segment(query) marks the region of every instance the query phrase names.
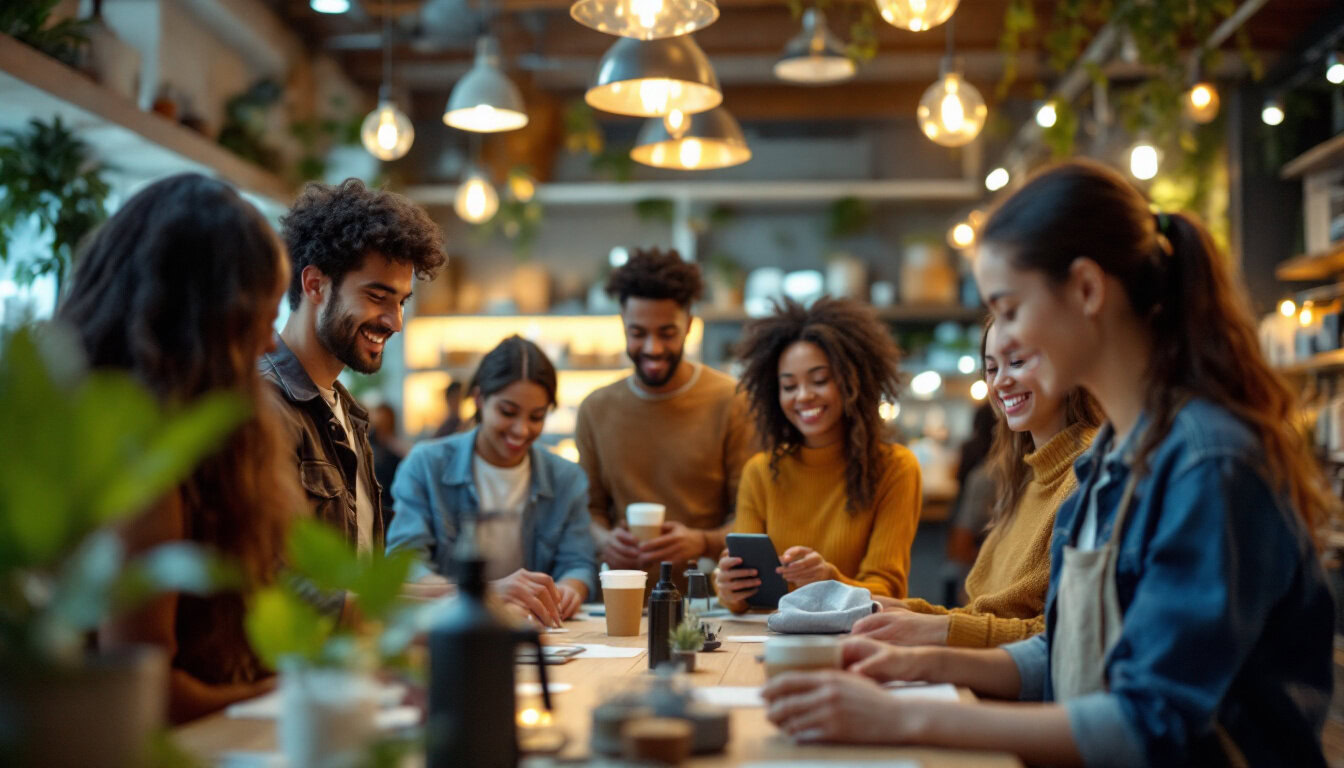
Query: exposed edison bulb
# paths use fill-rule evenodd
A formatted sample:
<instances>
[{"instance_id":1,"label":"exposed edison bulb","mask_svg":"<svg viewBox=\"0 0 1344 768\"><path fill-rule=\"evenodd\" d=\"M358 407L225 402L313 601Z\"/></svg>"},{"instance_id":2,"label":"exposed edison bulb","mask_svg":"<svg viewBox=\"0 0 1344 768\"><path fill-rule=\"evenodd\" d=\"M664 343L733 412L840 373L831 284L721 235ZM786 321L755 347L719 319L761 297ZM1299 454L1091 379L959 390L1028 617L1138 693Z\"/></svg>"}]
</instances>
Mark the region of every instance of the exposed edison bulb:
<instances>
[{"instance_id":1,"label":"exposed edison bulb","mask_svg":"<svg viewBox=\"0 0 1344 768\"><path fill-rule=\"evenodd\" d=\"M1052 102L1046 102L1036 111L1035 120L1038 125L1043 128L1049 128L1054 126L1058 120L1056 105Z\"/></svg>"},{"instance_id":2,"label":"exposed edison bulb","mask_svg":"<svg viewBox=\"0 0 1344 768\"><path fill-rule=\"evenodd\" d=\"M631 0L629 7L631 15L636 18L640 26L647 30L651 29L657 25L664 6L663 0Z\"/></svg>"},{"instance_id":3,"label":"exposed edison bulb","mask_svg":"<svg viewBox=\"0 0 1344 768\"><path fill-rule=\"evenodd\" d=\"M479 224L489 221L497 212L499 205L498 195L494 187L486 177L478 171L471 171L457 190L454 203L455 210L462 219L470 223Z\"/></svg>"},{"instance_id":4,"label":"exposed edison bulb","mask_svg":"<svg viewBox=\"0 0 1344 768\"><path fill-rule=\"evenodd\" d=\"M877 0L877 6L880 14L885 21L894 26L916 32L928 30L947 21L957 9L959 0Z\"/></svg>"},{"instance_id":5,"label":"exposed edison bulb","mask_svg":"<svg viewBox=\"0 0 1344 768\"><path fill-rule=\"evenodd\" d=\"M1297 309L1295 304L1291 299L1286 299L1281 301L1278 307L1278 310L1281 315L1285 317L1291 317L1296 313Z\"/></svg>"},{"instance_id":6,"label":"exposed edison bulb","mask_svg":"<svg viewBox=\"0 0 1344 768\"><path fill-rule=\"evenodd\" d=\"M672 109L663 119L664 127L671 138L676 139L680 139L684 135L689 123L685 114L682 110L676 109Z\"/></svg>"},{"instance_id":7,"label":"exposed edison bulb","mask_svg":"<svg viewBox=\"0 0 1344 768\"><path fill-rule=\"evenodd\" d=\"M1132 149L1130 155L1130 169L1133 176L1141 180L1150 180L1157 175L1159 167L1159 155L1155 147L1146 143L1138 143Z\"/></svg>"},{"instance_id":8,"label":"exposed edison bulb","mask_svg":"<svg viewBox=\"0 0 1344 768\"><path fill-rule=\"evenodd\" d=\"M678 83L666 78L652 78L639 81L639 97L642 107L648 115L666 115L669 111L669 103L680 95L680 87Z\"/></svg>"},{"instance_id":9,"label":"exposed edison bulb","mask_svg":"<svg viewBox=\"0 0 1344 768\"><path fill-rule=\"evenodd\" d=\"M703 147L701 141L695 138L688 138L680 141L679 154L679 159L682 167L688 169L696 169L700 164L703 153Z\"/></svg>"},{"instance_id":10,"label":"exposed edison bulb","mask_svg":"<svg viewBox=\"0 0 1344 768\"><path fill-rule=\"evenodd\" d=\"M1276 99L1271 99L1266 101L1262 109L1261 117L1263 122L1267 125L1274 126L1280 125L1285 119L1285 114L1281 102Z\"/></svg>"},{"instance_id":11,"label":"exposed edison bulb","mask_svg":"<svg viewBox=\"0 0 1344 768\"><path fill-rule=\"evenodd\" d=\"M1310 304L1308 303L1303 306L1298 316L1299 324L1303 327L1307 327L1311 325L1313 320L1313 312Z\"/></svg>"},{"instance_id":12,"label":"exposed edison bulb","mask_svg":"<svg viewBox=\"0 0 1344 768\"><path fill-rule=\"evenodd\" d=\"M976 88L964 80L959 72L950 71L926 90L919 104L917 115L921 128L928 138L941 145L951 147L963 146L973 141L983 128L987 114L987 108L982 97Z\"/></svg>"},{"instance_id":13,"label":"exposed edison bulb","mask_svg":"<svg viewBox=\"0 0 1344 768\"><path fill-rule=\"evenodd\" d=\"M983 380L977 380L970 385L970 394L972 398L977 401L981 401L985 399L988 393L988 384Z\"/></svg>"},{"instance_id":14,"label":"exposed edison bulb","mask_svg":"<svg viewBox=\"0 0 1344 768\"><path fill-rule=\"evenodd\" d=\"M1213 84L1205 82L1198 82L1185 93L1183 104L1185 114L1196 123L1205 124L1215 120L1220 107L1220 99L1217 89Z\"/></svg>"},{"instance_id":15,"label":"exposed edison bulb","mask_svg":"<svg viewBox=\"0 0 1344 768\"><path fill-rule=\"evenodd\" d=\"M974 228L968 221L963 221L956 224L949 230L948 237L948 243L955 248L964 250L974 245L976 237Z\"/></svg>"},{"instance_id":16,"label":"exposed edison bulb","mask_svg":"<svg viewBox=\"0 0 1344 768\"><path fill-rule=\"evenodd\" d=\"M414 128L409 118L390 101L382 101L376 109L367 115L361 126L361 140L367 151L374 156L385 161L398 159L407 154L414 140Z\"/></svg>"},{"instance_id":17,"label":"exposed edison bulb","mask_svg":"<svg viewBox=\"0 0 1344 768\"><path fill-rule=\"evenodd\" d=\"M985 177L985 185L988 191L998 191L1007 185L1010 180L1010 175L1008 170L1003 167L996 167Z\"/></svg>"}]
</instances>

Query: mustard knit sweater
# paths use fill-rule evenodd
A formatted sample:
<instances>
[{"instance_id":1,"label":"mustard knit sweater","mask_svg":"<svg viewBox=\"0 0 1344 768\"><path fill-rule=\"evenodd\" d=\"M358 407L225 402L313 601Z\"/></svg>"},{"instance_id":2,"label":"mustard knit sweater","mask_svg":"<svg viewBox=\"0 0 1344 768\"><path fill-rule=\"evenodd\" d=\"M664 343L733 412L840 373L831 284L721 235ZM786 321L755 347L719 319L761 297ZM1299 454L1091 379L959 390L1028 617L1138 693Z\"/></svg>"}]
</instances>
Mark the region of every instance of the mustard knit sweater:
<instances>
[{"instance_id":1,"label":"mustard knit sweater","mask_svg":"<svg viewBox=\"0 0 1344 768\"><path fill-rule=\"evenodd\" d=\"M1042 447L1024 458L1034 474L1009 520L991 530L967 578L966 591L970 599L969 605L951 610L916 599L906 600L906 607L917 612L950 615L947 645L963 647L994 647L1036 635L1044 630L1043 608L1049 581L1051 538L1057 509L1078 487L1072 464L1090 445L1097 430L1075 424L1057 434Z\"/></svg>"},{"instance_id":2,"label":"mustard knit sweater","mask_svg":"<svg viewBox=\"0 0 1344 768\"><path fill-rule=\"evenodd\" d=\"M844 444L838 443L818 449L803 448L795 455L780 459L777 478L772 474L767 453L756 454L743 469L736 509L735 533L768 533L778 554L796 545L811 547L838 570L837 580L868 589L874 594L900 598L906 594L911 548L919 519L922 500L920 468L912 452L899 445L883 445L887 461L876 488L873 505L854 514L846 510Z\"/></svg>"}]
</instances>

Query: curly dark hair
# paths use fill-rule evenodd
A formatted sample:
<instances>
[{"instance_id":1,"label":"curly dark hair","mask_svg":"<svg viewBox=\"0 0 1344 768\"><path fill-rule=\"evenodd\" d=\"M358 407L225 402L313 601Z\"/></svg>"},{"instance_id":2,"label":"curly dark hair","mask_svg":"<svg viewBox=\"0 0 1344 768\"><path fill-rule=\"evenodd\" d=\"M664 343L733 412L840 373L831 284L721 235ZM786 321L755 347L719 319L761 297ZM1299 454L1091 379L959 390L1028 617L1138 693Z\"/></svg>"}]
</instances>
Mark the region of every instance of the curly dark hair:
<instances>
[{"instance_id":1,"label":"curly dark hair","mask_svg":"<svg viewBox=\"0 0 1344 768\"><path fill-rule=\"evenodd\" d=\"M776 304L776 313L748 324L737 350L746 367L738 385L749 397L759 437L769 455L771 471L777 474L779 459L798 453L804 437L780 409L778 361L786 348L803 340L817 345L826 354L842 398L845 433L847 509L853 514L872 505L886 459L882 447L883 424L878 410L882 399L895 403L905 380L899 368L901 352L887 329L870 307L850 299L822 297L808 307L790 299Z\"/></svg>"},{"instance_id":2,"label":"curly dark hair","mask_svg":"<svg viewBox=\"0 0 1344 768\"><path fill-rule=\"evenodd\" d=\"M626 263L612 272L606 286L606 293L618 299L623 308L630 297L653 299L671 299L683 308L687 308L701 297L703 286L699 265L683 260L675 250L655 249L636 249Z\"/></svg>"},{"instance_id":3,"label":"curly dark hair","mask_svg":"<svg viewBox=\"0 0 1344 768\"><path fill-rule=\"evenodd\" d=\"M302 295L301 278L304 267L315 266L332 279L338 288L345 275L360 268L366 255L373 251L399 264L412 264L419 279L432 279L446 259L440 228L421 208L400 194L367 187L360 179L351 178L338 185L309 183L291 209L281 220L283 239L288 249L293 271L288 296L290 309L297 309Z\"/></svg>"}]
</instances>

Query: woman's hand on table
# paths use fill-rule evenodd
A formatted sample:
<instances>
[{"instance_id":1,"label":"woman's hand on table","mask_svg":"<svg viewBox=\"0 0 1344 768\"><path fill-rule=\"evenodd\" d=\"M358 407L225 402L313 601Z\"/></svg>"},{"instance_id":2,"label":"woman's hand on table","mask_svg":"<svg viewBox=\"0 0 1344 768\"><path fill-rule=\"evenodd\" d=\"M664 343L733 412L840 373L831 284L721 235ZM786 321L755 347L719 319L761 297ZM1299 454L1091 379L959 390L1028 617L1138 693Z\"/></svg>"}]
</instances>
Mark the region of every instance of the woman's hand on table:
<instances>
[{"instance_id":1,"label":"woman's hand on table","mask_svg":"<svg viewBox=\"0 0 1344 768\"><path fill-rule=\"evenodd\" d=\"M922 681L935 682L928 663L929 657L925 649L895 647L866 637L853 637L842 644L842 663L846 670L882 683L894 681Z\"/></svg>"},{"instance_id":2,"label":"woman's hand on table","mask_svg":"<svg viewBox=\"0 0 1344 768\"><path fill-rule=\"evenodd\" d=\"M825 560L819 553L810 548L802 546L795 546L787 548L780 558L782 565L775 570L794 588L815 582L836 579L837 569Z\"/></svg>"},{"instance_id":3,"label":"woman's hand on table","mask_svg":"<svg viewBox=\"0 0 1344 768\"><path fill-rule=\"evenodd\" d=\"M864 636L895 645L946 645L950 619L949 615L922 614L901 608L890 608L882 612L863 617L854 624L851 631L853 635Z\"/></svg>"},{"instance_id":4,"label":"woman's hand on table","mask_svg":"<svg viewBox=\"0 0 1344 768\"><path fill-rule=\"evenodd\" d=\"M725 548L722 553L714 574L715 589L721 603L735 613L742 613L747 609L746 599L755 594L759 589L761 582L755 569L737 567L743 563L742 558L730 556Z\"/></svg>"},{"instance_id":5,"label":"woman's hand on table","mask_svg":"<svg viewBox=\"0 0 1344 768\"><path fill-rule=\"evenodd\" d=\"M572 579L564 579L556 586L560 596L558 608L561 620L567 620L574 616L586 598L588 591L586 585L579 581Z\"/></svg>"},{"instance_id":6,"label":"woman's hand on table","mask_svg":"<svg viewBox=\"0 0 1344 768\"><path fill-rule=\"evenodd\" d=\"M908 718L901 712L900 703L871 679L836 670L818 672L786 673L771 680L761 691L767 706L767 716L776 726L799 742L837 742L861 744L889 744L907 742L911 735L906 727Z\"/></svg>"},{"instance_id":7,"label":"woman's hand on table","mask_svg":"<svg viewBox=\"0 0 1344 768\"><path fill-rule=\"evenodd\" d=\"M491 582L490 587L495 594L506 602L519 606L525 610L545 627L559 627L562 621L559 608L562 598L559 590L549 575L520 568L508 576Z\"/></svg>"}]
</instances>

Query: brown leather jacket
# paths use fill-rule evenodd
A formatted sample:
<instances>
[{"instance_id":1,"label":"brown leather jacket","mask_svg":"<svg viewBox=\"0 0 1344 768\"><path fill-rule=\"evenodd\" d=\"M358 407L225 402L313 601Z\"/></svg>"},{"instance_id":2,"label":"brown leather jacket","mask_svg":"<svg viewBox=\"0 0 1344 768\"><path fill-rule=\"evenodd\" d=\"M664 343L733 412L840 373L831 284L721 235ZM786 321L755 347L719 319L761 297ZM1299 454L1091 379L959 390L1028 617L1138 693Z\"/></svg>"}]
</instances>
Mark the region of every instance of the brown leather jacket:
<instances>
[{"instance_id":1,"label":"brown leather jacket","mask_svg":"<svg viewBox=\"0 0 1344 768\"><path fill-rule=\"evenodd\" d=\"M363 472L374 510L373 545L378 552L383 548L386 523L381 503L381 488L375 476L372 448L368 439L368 414L338 381L334 388L349 419L354 435L348 435L293 352L277 337L277 351L264 354L259 361L260 374L273 385L286 433L294 449L294 458L301 485L313 506L317 517L343 532L350 546L356 546L358 537L356 501L357 472Z\"/></svg>"}]
</instances>

